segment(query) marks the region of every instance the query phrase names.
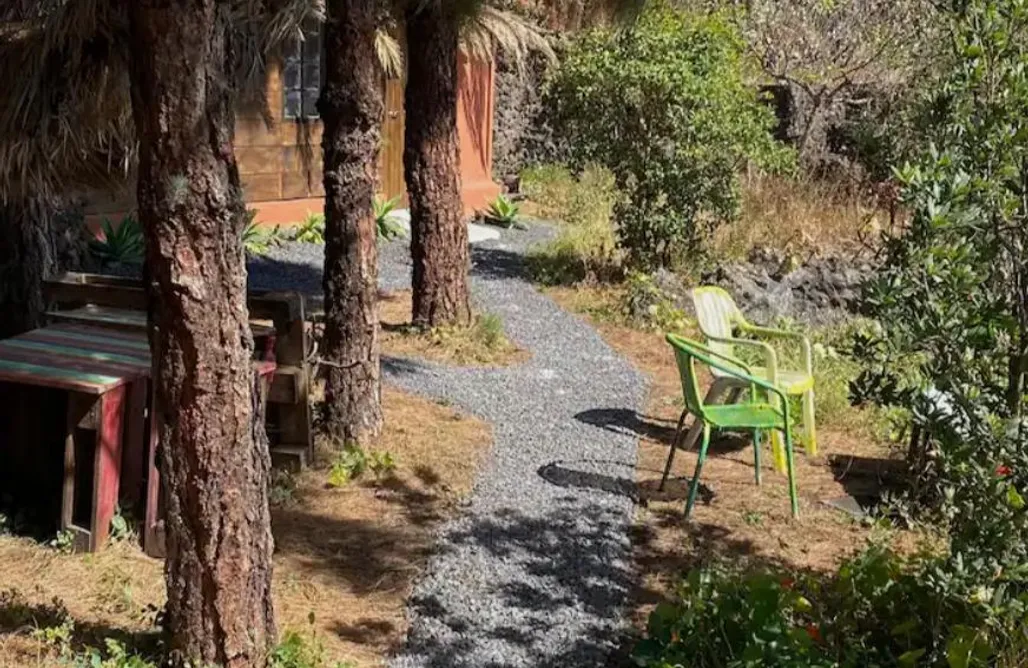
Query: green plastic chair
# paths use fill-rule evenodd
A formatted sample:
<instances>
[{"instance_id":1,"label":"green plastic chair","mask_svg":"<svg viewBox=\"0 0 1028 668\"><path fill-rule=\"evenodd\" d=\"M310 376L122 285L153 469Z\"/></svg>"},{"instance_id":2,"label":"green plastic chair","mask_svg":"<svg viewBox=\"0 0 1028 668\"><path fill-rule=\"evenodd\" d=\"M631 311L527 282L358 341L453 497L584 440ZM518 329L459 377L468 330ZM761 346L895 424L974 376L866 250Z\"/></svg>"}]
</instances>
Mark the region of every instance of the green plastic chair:
<instances>
[{"instance_id":1,"label":"green plastic chair","mask_svg":"<svg viewBox=\"0 0 1028 668\"><path fill-rule=\"evenodd\" d=\"M746 365L709 347L673 334L667 334L666 339L674 350L681 380L687 413L692 414L702 430L702 442L694 475L690 485L685 512L687 520L691 514L710 440L711 429L750 429L753 434L756 484L761 485L761 432L767 430L780 432L783 437L792 516L798 517L798 507L788 404L783 391L767 381L752 374ZM749 388L751 401L729 404L710 404L702 400L696 373L696 362L706 365L712 373L718 372ZM679 440L683 434L684 412L671 446L660 487L662 490L670 473ZM764 399L769 396L777 396L777 406Z\"/></svg>"},{"instance_id":2,"label":"green plastic chair","mask_svg":"<svg viewBox=\"0 0 1028 668\"><path fill-rule=\"evenodd\" d=\"M691 291L699 326L711 350L731 358L736 356L736 346L756 349L764 356L764 367L752 367L753 375L779 388L787 395L802 396L803 440L807 455L817 455L814 384L810 341L802 334L753 325L747 321L728 292L716 286L702 286ZM802 370L779 368L777 353L774 348L764 341L734 337L736 331L766 339L794 339L802 346L804 361ZM728 389L739 387L738 382L730 375L714 370L715 381L707 400L713 402ZM780 471L783 467L779 439L774 438L775 464ZM697 440L695 433L690 441Z\"/></svg>"}]
</instances>

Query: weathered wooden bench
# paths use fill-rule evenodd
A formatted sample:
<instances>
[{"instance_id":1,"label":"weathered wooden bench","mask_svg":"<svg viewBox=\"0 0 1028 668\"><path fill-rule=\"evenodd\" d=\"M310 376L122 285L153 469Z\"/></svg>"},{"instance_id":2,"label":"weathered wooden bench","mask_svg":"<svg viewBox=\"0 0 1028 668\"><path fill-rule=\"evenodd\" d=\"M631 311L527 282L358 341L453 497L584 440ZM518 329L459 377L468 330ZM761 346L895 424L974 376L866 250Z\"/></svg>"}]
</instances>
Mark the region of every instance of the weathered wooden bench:
<instances>
[{"instance_id":1,"label":"weathered wooden bench","mask_svg":"<svg viewBox=\"0 0 1028 668\"><path fill-rule=\"evenodd\" d=\"M150 353L145 339L76 324L59 324L0 341L0 412L11 412L1 421L16 434L5 439L4 456L19 458L16 448L33 450L20 458L50 461L46 439L19 437L18 422L35 421L47 420L47 406L24 404L25 387L49 388L66 392L62 482L59 528L71 532L73 549L93 551L105 545L118 501L124 450L140 458L144 449L144 421L148 402L147 379L150 372ZM31 467L11 466L13 476L31 476ZM36 483L51 477L46 470Z\"/></svg>"},{"instance_id":2,"label":"weathered wooden bench","mask_svg":"<svg viewBox=\"0 0 1028 668\"><path fill-rule=\"evenodd\" d=\"M304 298L296 293L248 292L247 302L258 353L263 359L276 362L275 374L268 390L268 429L273 459L277 465L298 468L305 466L313 454L310 395L311 374L307 358L309 351ZM146 316L147 298L139 280L91 274L66 273L44 283L44 292L49 305L48 318L55 322L73 322L117 330L145 332L148 325Z\"/></svg>"}]
</instances>

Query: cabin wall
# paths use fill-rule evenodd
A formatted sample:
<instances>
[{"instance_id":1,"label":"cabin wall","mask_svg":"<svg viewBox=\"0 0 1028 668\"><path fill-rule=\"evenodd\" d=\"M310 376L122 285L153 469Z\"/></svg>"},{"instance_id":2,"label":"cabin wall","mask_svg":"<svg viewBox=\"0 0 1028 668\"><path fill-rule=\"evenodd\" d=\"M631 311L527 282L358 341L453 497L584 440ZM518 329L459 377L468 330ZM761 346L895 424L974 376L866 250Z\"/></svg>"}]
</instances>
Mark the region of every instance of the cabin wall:
<instances>
[{"instance_id":1,"label":"cabin wall","mask_svg":"<svg viewBox=\"0 0 1028 668\"><path fill-rule=\"evenodd\" d=\"M280 63L270 62L268 68L268 111L273 122L268 125L259 110L240 110L236 120L235 152L248 205L258 210L257 219L261 223L287 225L301 221L308 213L323 211L323 191L320 148L322 124L316 120L305 122L283 119L283 86ZM463 203L467 215L483 208L501 191L491 179L494 69L492 63L470 61L462 55L459 61L458 123ZM385 104L382 133L383 141L379 168L381 196L387 198L397 197L405 203L403 168L404 115L402 82L394 79L385 82ZM86 217L94 224L102 217L116 218L135 208L134 195L130 186L120 192L109 194L94 193L87 196Z\"/></svg>"}]
</instances>

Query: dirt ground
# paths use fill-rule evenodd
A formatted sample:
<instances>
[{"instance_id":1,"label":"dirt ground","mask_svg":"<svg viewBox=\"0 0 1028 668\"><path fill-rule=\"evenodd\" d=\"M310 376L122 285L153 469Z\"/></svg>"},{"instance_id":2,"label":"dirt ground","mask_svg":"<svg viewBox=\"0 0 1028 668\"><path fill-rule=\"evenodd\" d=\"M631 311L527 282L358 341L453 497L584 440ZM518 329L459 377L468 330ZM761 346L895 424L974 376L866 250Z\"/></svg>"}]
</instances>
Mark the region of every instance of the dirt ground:
<instances>
[{"instance_id":1,"label":"dirt ground","mask_svg":"<svg viewBox=\"0 0 1028 668\"><path fill-rule=\"evenodd\" d=\"M589 318L609 344L632 361L652 381L645 412L634 417L629 426L641 436L635 477L643 503L637 508L633 540L640 581L634 607L634 622L642 629L649 610L672 590L684 572L712 558L725 557L736 563L773 566L791 570L831 571L842 559L862 548L872 531L872 525L826 505L823 501L866 491L867 479L855 472L890 466L890 448L863 436L856 436L826 424L818 424L819 455L813 458L796 452L796 476L801 516L791 519L786 475L773 471L769 448L763 458L763 486L755 486L753 451L750 439L728 435L712 442L701 478L700 494L690 522L683 521L686 491L696 464L696 452L678 451L665 492L657 491L683 403L681 386L672 351L659 332L645 331L610 321L610 317ZM548 289L547 294L572 311L610 314L580 289Z\"/></svg>"},{"instance_id":2,"label":"dirt ground","mask_svg":"<svg viewBox=\"0 0 1028 668\"><path fill-rule=\"evenodd\" d=\"M322 643L327 660L353 661L359 666L376 666L405 635L404 605L413 581L430 555L435 527L457 507L472 487L477 467L492 441L488 425L440 404L386 387L384 391L385 432L373 449L391 452L397 463L394 475L379 482L366 477L338 489L326 486L326 470L312 469L292 478L279 478L272 489L275 548L273 589L279 630L296 630ZM5 536L0 541L0 668L18 668L53 665L41 643L31 637L34 629L58 625L64 609L75 623L74 645L102 646L101 637L121 637L134 647L148 646L156 614L164 600L163 562L144 556L135 540L124 540L97 554L68 555L28 538Z\"/></svg>"}]
</instances>

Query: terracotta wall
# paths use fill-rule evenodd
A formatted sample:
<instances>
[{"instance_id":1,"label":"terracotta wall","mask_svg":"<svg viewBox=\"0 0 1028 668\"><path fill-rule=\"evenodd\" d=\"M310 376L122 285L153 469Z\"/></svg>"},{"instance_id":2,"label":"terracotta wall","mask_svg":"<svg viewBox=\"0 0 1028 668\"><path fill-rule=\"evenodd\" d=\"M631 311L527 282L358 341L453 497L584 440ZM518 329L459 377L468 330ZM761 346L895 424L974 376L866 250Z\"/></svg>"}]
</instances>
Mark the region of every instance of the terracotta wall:
<instances>
[{"instance_id":1,"label":"terracotta wall","mask_svg":"<svg viewBox=\"0 0 1028 668\"><path fill-rule=\"evenodd\" d=\"M277 120L270 128L257 111L241 111L237 117L235 150L246 197L250 206L258 210L258 221L269 224L286 224L298 222L309 212L320 212L323 208L323 196L320 148L322 126L318 120L304 124L283 119L283 95L280 67L269 63L268 94L271 117ZM459 62L458 122L463 199L466 214L482 208L501 191L491 179L494 69L491 63L473 62L461 56ZM402 167L403 113L402 106L402 89L398 81L387 83L381 171L385 197L403 196ZM133 196L128 191L112 195L98 194L90 196L86 211L94 220L104 215L112 217L134 208ZM310 153L306 164L302 151L302 132L309 136Z\"/></svg>"}]
</instances>

